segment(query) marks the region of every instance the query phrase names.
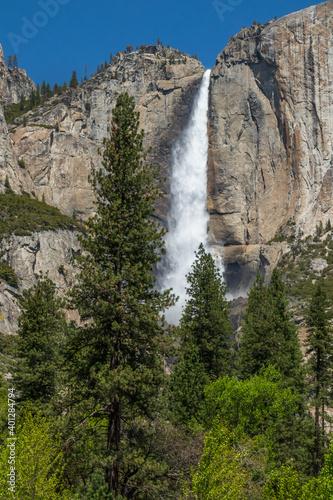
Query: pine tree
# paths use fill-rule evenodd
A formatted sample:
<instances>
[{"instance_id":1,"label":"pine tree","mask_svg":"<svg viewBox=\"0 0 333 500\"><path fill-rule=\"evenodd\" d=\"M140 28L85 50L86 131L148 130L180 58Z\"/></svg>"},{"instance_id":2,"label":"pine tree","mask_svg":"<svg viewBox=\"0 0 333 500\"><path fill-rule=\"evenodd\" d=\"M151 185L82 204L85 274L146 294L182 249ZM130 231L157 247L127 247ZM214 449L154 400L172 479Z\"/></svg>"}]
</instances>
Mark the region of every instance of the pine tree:
<instances>
[{"instance_id":1,"label":"pine tree","mask_svg":"<svg viewBox=\"0 0 333 500\"><path fill-rule=\"evenodd\" d=\"M90 179L96 194L96 215L88 221L87 237L80 240L87 254L77 258L80 271L78 282L72 291L73 305L79 310L82 324L74 336L68 358L72 367L72 396L86 416L84 421L89 421L89 432L95 431L99 436L95 441L104 442L104 449L100 453L100 465L104 467L110 492L134 498L141 485L146 488L148 479L144 471L151 453L141 450L140 443L147 443L145 436L152 430L148 424L153 417L163 373L162 354L164 337L163 324L160 314L170 300L170 292L160 293L154 288L155 280L152 270L163 252L163 231L159 231L151 218L154 202L160 194L160 184L154 181L158 171L145 164L146 154L143 149L143 131L139 132L139 113L135 112L135 101L126 94L121 94L118 98L113 114L110 139L104 142L103 169L94 169ZM129 480L132 486L128 494ZM105 423L100 425L101 418Z\"/></svg>"},{"instance_id":2,"label":"pine tree","mask_svg":"<svg viewBox=\"0 0 333 500\"><path fill-rule=\"evenodd\" d=\"M333 350L333 336L329 321L332 317L332 304L320 282L319 281L314 290L309 306L307 316L308 331L307 344L307 354L310 355L308 362L308 372L311 379L311 388L315 410L315 439L314 462L314 473L317 476L323 463L324 447L327 442L327 438L325 434L325 408L330 405L332 386Z\"/></svg>"},{"instance_id":3,"label":"pine tree","mask_svg":"<svg viewBox=\"0 0 333 500\"><path fill-rule=\"evenodd\" d=\"M37 84L36 91L35 100L36 98L36 104L38 107L41 103L40 87L39 84Z\"/></svg>"},{"instance_id":4,"label":"pine tree","mask_svg":"<svg viewBox=\"0 0 333 500\"><path fill-rule=\"evenodd\" d=\"M204 365L199 361L199 349L193 344L189 344L182 353L181 357L175 367L173 372L170 377L169 392L169 398L168 403L170 411L171 417L175 422L187 425L197 418L202 404L204 400L204 390L209 382L209 378L205 371Z\"/></svg>"},{"instance_id":5,"label":"pine tree","mask_svg":"<svg viewBox=\"0 0 333 500\"><path fill-rule=\"evenodd\" d=\"M13 66L13 56L11 55L10 54L7 58L7 64L8 68L12 68Z\"/></svg>"},{"instance_id":6,"label":"pine tree","mask_svg":"<svg viewBox=\"0 0 333 500\"><path fill-rule=\"evenodd\" d=\"M18 69L18 61L16 53L13 57L13 67L14 69Z\"/></svg>"},{"instance_id":7,"label":"pine tree","mask_svg":"<svg viewBox=\"0 0 333 500\"><path fill-rule=\"evenodd\" d=\"M66 80L63 84L62 88L64 93L66 91L67 91L68 86L67 88L67 84Z\"/></svg>"},{"instance_id":8,"label":"pine tree","mask_svg":"<svg viewBox=\"0 0 333 500\"><path fill-rule=\"evenodd\" d=\"M47 83L46 88L46 97L48 100L51 96L52 98L52 93L51 88L49 83Z\"/></svg>"},{"instance_id":9,"label":"pine tree","mask_svg":"<svg viewBox=\"0 0 333 500\"><path fill-rule=\"evenodd\" d=\"M287 309L287 301L285 289L277 270L274 270L270 286L265 286L263 277L258 274L255 282L249 294L245 319L242 330L241 343L239 354L239 367L242 378L257 374L261 369L271 365L280 370L287 385L299 391L304 389L304 370L302 366L302 357L296 328Z\"/></svg>"},{"instance_id":10,"label":"pine tree","mask_svg":"<svg viewBox=\"0 0 333 500\"><path fill-rule=\"evenodd\" d=\"M22 309L22 313L19 319L18 342L18 354L19 362L15 379L15 384L20 394L20 402L31 402L34 408L48 404L57 391L57 374L60 364L62 344L66 328L64 313L60 310L64 302L55 296L55 284L47 277L39 276L37 284L23 294L19 301Z\"/></svg>"},{"instance_id":11,"label":"pine tree","mask_svg":"<svg viewBox=\"0 0 333 500\"><path fill-rule=\"evenodd\" d=\"M196 254L196 259L187 277L188 285L187 290L188 298L180 323L181 335L183 339L184 345L193 344L198 348L200 361L203 365L207 374L211 379L231 373L231 342L232 328L229 318L229 308L226 298L226 287L211 255L205 251L204 247L201 243Z\"/></svg>"},{"instance_id":12,"label":"pine tree","mask_svg":"<svg viewBox=\"0 0 333 500\"><path fill-rule=\"evenodd\" d=\"M23 94L21 94L20 99L20 110L23 111L25 107L25 98Z\"/></svg>"},{"instance_id":13,"label":"pine tree","mask_svg":"<svg viewBox=\"0 0 333 500\"><path fill-rule=\"evenodd\" d=\"M36 104L36 95L34 91L32 90L30 95L30 99L29 104L30 109L34 109L33 108Z\"/></svg>"},{"instance_id":14,"label":"pine tree","mask_svg":"<svg viewBox=\"0 0 333 500\"><path fill-rule=\"evenodd\" d=\"M44 99L46 96L46 83L44 79L41 87L41 94Z\"/></svg>"},{"instance_id":15,"label":"pine tree","mask_svg":"<svg viewBox=\"0 0 333 500\"><path fill-rule=\"evenodd\" d=\"M69 87L72 88L77 88L78 84L77 75L76 76L76 71L74 70L72 74L72 77L70 81Z\"/></svg>"},{"instance_id":16,"label":"pine tree","mask_svg":"<svg viewBox=\"0 0 333 500\"><path fill-rule=\"evenodd\" d=\"M281 339L281 345L275 347L278 349L275 365L278 370L283 374L285 385L294 389L301 393L305 392L305 370L303 364L303 359L296 324L293 322L291 313L287 309L288 304L285 286L277 269L274 269L268 289L272 296L274 308L274 313L273 317L274 323L275 336Z\"/></svg>"}]
</instances>

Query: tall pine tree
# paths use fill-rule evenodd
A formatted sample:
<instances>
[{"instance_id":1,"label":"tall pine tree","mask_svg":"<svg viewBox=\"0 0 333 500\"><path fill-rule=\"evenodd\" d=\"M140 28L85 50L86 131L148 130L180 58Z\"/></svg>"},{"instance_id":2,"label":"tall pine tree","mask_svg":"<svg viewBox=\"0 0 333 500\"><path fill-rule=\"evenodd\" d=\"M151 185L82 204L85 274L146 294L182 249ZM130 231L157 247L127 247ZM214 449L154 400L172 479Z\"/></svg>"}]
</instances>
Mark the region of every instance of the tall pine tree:
<instances>
[{"instance_id":1,"label":"tall pine tree","mask_svg":"<svg viewBox=\"0 0 333 500\"><path fill-rule=\"evenodd\" d=\"M320 282L316 286L309 305L307 316L308 331L307 344L307 354L310 355L308 362L308 371L311 382L311 388L315 410L315 428L314 473L317 476L323 463L325 444L327 444L327 437L325 431L325 421L327 418L325 414L325 408L330 407L332 388L333 348L333 336L330 321L332 314L331 308L332 304Z\"/></svg>"},{"instance_id":2,"label":"tall pine tree","mask_svg":"<svg viewBox=\"0 0 333 500\"><path fill-rule=\"evenodd\" d=\"M59 373L64 347L65 337L67 326L63 310L63 300L57 297L55 285L48 277L40 275L36 285L24 293L20 300L22 311L19 321L18 340L18 363L15 378L15 385L19 392L19 400L23 403L30 403L33 409L45 409L52 399L59 391L60 378Z\"/></svg>"},{"instance_id":3,"label":"tall pine tree","mask_svg":"<svg viewBox=\"0 0 333 500\"><path fill-rule=\"evenodd\" d=\"M226 287L212 256L205 251L203 244L200 244L195 261L190 272L187 277L188 285L187 289L188 298L180 324L180 330L184 345L193 344L198 348L199 360L203 365L208 376L212 379L229 374L231 370L231 344L232 328L229 318L229 307L226 297Z\"/></svg>"},{"instance_id":4,"label":"tall pine tree","mask_svg":"<svg viewBox=\"0 0 333 500\"><path fill-rule=\"evenodd\" d=\"M74 307L78 308L83 325L76 331L68 357L72 364L72 408L78 406L81 412L81 426L87 424L87 432L95 431L98 441L104 443L99 460L99 467L103 467L109 488L114 494L132 498L143 488L147 488L148 477L154 477L154 461L150 462L149 448L145 437L150 431L149 423L153 417L163 373L163 352L164 333L161 313L170 301L170 292L161 293L156 290L153 269L163 253L163 234L151 219L155 200L160 194L160 185L155 180L158 171L145 163L146 153L143 149L144 131L139 132L139 113L135 112L135 101L126 94L120 94L113 112L110 138L105 144L102 169L94 169L90 179L96 194L96 215L88 220L88 236L81 240L86 254L79 257L78 264L80 271L72 296ZM146 448L142 451L139 443L146 443Z\"/></svg>"},{"instance_id":5,"label":"tall pine tree","mask_svg":"<svg viewBox=\"0 0 333 500\"><path fill-rule=\"evenodd\" d=\"M261 369L271 365L278 369L284 377L285 384L299 391L304 390L304 370L302 364L302 357L296 328L287 309L287 299L284 285L277 270L274 270L270 284L265 286L263 277L258 274L253 286L249 294L247 308L241 336L241 343L238 357L240 373L243 379L258 373Z\"/></svg>"}]
</instances>

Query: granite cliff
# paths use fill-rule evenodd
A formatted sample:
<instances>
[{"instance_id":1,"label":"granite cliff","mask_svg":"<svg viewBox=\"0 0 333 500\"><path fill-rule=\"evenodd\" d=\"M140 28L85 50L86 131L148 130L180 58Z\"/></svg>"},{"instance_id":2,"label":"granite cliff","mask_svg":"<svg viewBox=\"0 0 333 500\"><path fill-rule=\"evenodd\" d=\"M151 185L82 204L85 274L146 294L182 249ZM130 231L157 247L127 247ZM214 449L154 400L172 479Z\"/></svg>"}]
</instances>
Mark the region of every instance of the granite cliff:
<instances>
[{"instance_id":1,"label":"granite cliff","mask_svg":"<svg viewBox=\"0 0 333 500\"><path fill-rule=\"evenodd\" d=\"M46 202L56 206L69 216L75 211L82 218L87 218L93 210L93 195L88 178L92 165L101 165L101 158L98 152L107 136L113 108L120 93L127 92L134 97L140 116L140 123L145 132L145 148L153 147L149 160L156 165L161 164L161 177L168 177L171 160L171 148L180 131L185 125L198 87L204 71L202 64L196 59L182 54L178 51L157 46L150 46L130 54L120 53L115 56L105 72L98 74L75 89L70 89L64 94L49 101L43 106L26 114L27 126L12 127L11 134L16 156L24 160L27 183L23 183L23 189L31 191L31 179L34 186L33 190L40 199L44 195ZM166 198L162 199L156 211L156 217L165 222L168 210L168 186L166 182L165 189Z\"/></svg>"},{"instance_id":2,"label":"granite cliff","mask_svg":"<svg viewBox=\"0 0 333 500\"><path fill-rule=\"evenodd\" d=\"M333 37L333 2L330 1L260 25L253 25L231 38L227 46L219 55L211 74L209 106L208 197L211 240L224 255L227 284L233 293L243 293L250 287L257 269L268 277L282 255L289 250L293 237L301 231L305 235L312 234L319 222L325 223L333 217L332 199L333 191ZM104 72L52 99L7 126L0 105L0 191L7 174L14 192L28 191L71 216L75 211L81 219L86 219L93 212L93 194L87 178L92 165L100 166L101 158L98 151L107 135L113 108L119 93L126 91L134 97L146 135L145 147L153 147L149 160L162 166L161 176L169 176L172 146L186 123L204 71L202 64L194 57L158 45L145 47L131 53L118 53ZM9 333L15 331L18 311L14 298L23 288L34 284L34 269L49 271L61 292L69 285L58 270L63 258L68 269L68 276L74 277L70 255L79 250L74 231L36 233L30 237L13 237L2 241L2 260L7 260L19 276L19 289L15 292L7 287L0 295L4 310L12 319L6 328ZM27 97L34 85L21 70L8 70L0 49L0 101L7 105L18 100L22 92ZM169 186L166 180L163 198L156 207L155 217L165 225L169 208ZM36 268L35 253L40 261ZM66 254L57 246L59 241Z\"/></svg>"},{"instance_id":3,"label":"granite cliff","mask_svg":"<svg viewBox=\"0 0 333 500\"><path fill-rule=\"evenodd\" d=\"M305 235L312 234L320 220L324 223L333 216L332 198L333 190L333 82L333 2L329 1L267 23L263 26L253 25L231 38L228 45L219 55L212 73L209 112L209 130L210 142L208 163L209 169L208 183L209 199L208 204L211 216L210 229L213 240L225 244L224 253L229 284L234 291L247 289L258 266L265 273L269 274L287 245L279 243L266 244L289 226Z\"/></svg>"}]
</instances>

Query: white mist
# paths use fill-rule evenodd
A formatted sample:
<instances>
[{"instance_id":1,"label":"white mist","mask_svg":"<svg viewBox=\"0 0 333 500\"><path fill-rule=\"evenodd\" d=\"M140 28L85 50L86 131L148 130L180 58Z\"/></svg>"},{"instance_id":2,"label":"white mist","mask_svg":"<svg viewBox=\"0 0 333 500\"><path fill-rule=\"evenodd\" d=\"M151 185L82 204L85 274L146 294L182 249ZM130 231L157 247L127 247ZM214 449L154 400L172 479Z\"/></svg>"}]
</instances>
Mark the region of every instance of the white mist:
<instances>
[{"instance_id":1,"label":"white mist","mask_svg":"<svg viewBox=\"0 0 333 500\"><path fill-rule=\"evenodd\" d=\"M174 293L179 297L178 303L166 312L166 318L169 323L178 324L186 298L186 289L187 284L186 277L195 259L195 253L202 242L207 249L207 232L209 217L207 210L207 160L208 146L207 123L210 70L206 70L190 117L189 124L176 144L173 151L172 171L170 187L171 191L171 204L169 218L169 231L166 236L166 255L162 264L163 268L159 281L162 289L172 288Z\"/></svg>"}]
</instances>

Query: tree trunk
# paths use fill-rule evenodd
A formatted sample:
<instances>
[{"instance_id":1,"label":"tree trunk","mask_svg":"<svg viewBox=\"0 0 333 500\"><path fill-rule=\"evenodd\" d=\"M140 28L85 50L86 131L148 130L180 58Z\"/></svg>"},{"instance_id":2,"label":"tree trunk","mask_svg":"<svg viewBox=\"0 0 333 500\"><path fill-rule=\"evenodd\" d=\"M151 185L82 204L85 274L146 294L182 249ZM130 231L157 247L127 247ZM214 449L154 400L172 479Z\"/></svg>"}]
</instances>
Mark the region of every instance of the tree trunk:
<instances>
[{"instance_id":1,"label":"tree trunk","mask_svg":"<svg viewBox=\"0 0 333 500\"><path fill-rule=\"evenodd\" d=\"M107 451L109 454L113 452L117 454L119 452L120 434L120 406L119 402L116 397L112 397L110 403L108 429ZM114 492L116 498L119 493L119 472L118 457L116 457L108 470L109 490L110 491Z\"/></svg>"}]
</instances>

